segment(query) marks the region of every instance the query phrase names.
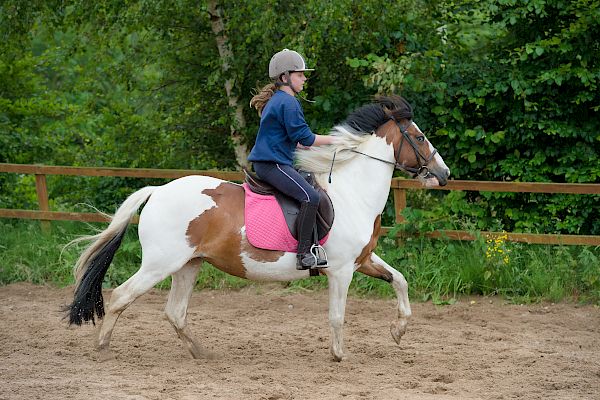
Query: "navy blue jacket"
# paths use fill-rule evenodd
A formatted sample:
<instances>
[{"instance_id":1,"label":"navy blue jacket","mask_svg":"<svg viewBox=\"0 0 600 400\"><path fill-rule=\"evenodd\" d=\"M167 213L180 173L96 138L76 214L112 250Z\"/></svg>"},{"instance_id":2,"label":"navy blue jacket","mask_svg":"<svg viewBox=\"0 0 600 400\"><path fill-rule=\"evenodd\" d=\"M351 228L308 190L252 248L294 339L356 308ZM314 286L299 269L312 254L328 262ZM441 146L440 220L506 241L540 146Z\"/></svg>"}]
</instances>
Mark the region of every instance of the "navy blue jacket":
<instances>
[{"instance_id":1,"label":"navy blue jacket","mask_svg":"<svg viewBox=\"0 0 600 400\"><path fill-rule=\"evenodd\" d=\"M281 90L277 90L265 106L262 112L259 130L255 144L249 155L248 160L252 162L259 161L274 162L287 165L293 165L294 152L298 143L309 147L315 142L315 136L306 123L301 105L296 98Z\"/></svg>"}]
</instances>

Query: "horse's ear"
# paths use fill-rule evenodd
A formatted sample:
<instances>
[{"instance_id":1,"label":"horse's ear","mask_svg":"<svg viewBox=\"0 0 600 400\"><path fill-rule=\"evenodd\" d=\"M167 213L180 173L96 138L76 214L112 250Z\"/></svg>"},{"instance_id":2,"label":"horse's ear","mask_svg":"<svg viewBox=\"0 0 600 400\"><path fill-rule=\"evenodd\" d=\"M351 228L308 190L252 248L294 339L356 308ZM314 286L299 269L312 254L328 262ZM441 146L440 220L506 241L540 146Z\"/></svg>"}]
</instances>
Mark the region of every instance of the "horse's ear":
<instances>
[{"instance_id":1,"label":"horse's ear","mask_svg":"<svg viewBox=\"0 0 600 400\"><path fill-rule=\"evenodd\" d=\"M388 118L393 118L393 110L389 109L387 106L383 105L382 108L385 114Z\"/></svg>"}]
</instances>

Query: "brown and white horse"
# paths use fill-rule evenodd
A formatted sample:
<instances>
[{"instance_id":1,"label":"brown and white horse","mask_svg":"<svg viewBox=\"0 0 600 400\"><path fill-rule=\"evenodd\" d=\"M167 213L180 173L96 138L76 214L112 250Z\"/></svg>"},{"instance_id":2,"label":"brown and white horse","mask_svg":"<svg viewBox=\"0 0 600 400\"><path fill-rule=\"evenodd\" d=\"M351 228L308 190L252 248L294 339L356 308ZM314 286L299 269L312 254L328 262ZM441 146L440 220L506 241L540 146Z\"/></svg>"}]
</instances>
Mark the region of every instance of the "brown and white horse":
<instances>
[{"instance_id":1,"label":"brown and white horse","mask_svg":"<svg viewBox=\"0 0 600 400\"><path fill-rule=\"evenodd\" d=\"M145 187L130 195L119 208L106 229L97 235L86 237L93 242L81 255L76 265L77 284L73 303L68 307L71 325L94 320L94 315L104 320L99 333L98 346L104 357L108 354L111 335L118 317L132 302L168 276L172 275L172 285L166 306L166 315L194 359L208 354L194 340L186 324L187 307L199 269L203 260L232 275L257 281L287 281L309 277L309 271L296 270L296 258L294 253L257 249L246 240L244 217L244 190L241 185L205 176L187 176L158 187ZM450 172L441 157L412 120L412 108L403 98L394 96L377 99L375 103L364 106L352 113L345 122L333 128L330 134L341 138L338 144L299 150L297 156L298 165L312 174L329 195L335 208L335 220L325 247L329 261L329 267L320 271L328 277L329 293L329 319L331 331L331 352L336 362L343 359L343 325L348 288L355 271L385 280L393 286L398 299L398 316L391 326L392 337L398 342L405 331L411 312L407 291L407 282L401 273L389 265L374 253L380 229L380 217L387 200L394 168L399 168L429 185L445 185ZM105 315L102 294L102 281L132 217L146 201L139 220L138 232L143 254L140 269L124 283L114 290Z\"/></svg>"}]
</instances>

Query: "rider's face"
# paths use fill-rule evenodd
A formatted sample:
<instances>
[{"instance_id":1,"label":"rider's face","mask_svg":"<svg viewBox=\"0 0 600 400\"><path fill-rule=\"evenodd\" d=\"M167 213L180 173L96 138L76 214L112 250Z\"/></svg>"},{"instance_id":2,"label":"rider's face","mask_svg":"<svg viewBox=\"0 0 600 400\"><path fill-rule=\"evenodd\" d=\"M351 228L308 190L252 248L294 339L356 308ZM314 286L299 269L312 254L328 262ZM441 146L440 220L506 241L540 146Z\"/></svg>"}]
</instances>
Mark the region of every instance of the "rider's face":
<instances>
[{"instance_id":1,"label":"rider's face","mask_svg":"<svg viewBox=\"0 0 600 400\"><path fill-rule=\"evenodd\" d=\"M303 89L303 85L307 79L304 73L304 72L299 71L301 72L291 72L290 75L290 80L291 80L290 84L296 93L300 93Z\"/></svg>"}]
</instances>

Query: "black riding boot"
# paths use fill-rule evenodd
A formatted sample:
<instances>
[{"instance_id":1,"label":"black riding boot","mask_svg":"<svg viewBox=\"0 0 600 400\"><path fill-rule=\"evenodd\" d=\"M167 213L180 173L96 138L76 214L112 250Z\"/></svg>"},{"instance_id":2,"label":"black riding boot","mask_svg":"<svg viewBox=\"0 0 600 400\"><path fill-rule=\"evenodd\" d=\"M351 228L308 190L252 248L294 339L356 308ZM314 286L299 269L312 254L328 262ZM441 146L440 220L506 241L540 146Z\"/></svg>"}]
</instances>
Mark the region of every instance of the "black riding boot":
<instances>
[{"instance_id":1,"label":"black riding boot","mask_svg":"<svg viewBox=\"0 0 600 400\"><path fill-rule=\"evenodd\" d=\"M301 202L297 223L298 248L297 253L297 269L301 270L321 267L324 268L327 264L327 260L320 258L318 250L311 252L314 243L313 241L314 237L313 232L315 225L317 210L318 206L307 202Z\"/></svg>"}]
</instances>

